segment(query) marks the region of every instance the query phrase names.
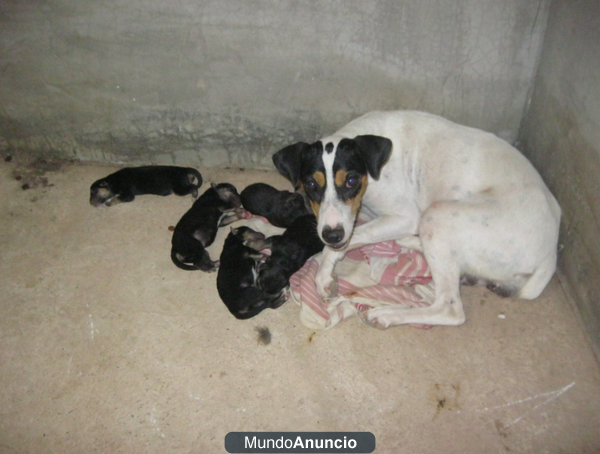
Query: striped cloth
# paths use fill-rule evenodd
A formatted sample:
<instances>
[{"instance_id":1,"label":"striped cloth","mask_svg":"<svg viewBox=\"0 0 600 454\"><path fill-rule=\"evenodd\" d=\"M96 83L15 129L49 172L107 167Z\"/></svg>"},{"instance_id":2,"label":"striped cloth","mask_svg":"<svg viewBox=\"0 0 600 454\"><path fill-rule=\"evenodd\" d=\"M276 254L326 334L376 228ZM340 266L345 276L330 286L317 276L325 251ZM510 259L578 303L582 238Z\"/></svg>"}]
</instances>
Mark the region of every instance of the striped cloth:
<instances>
[{"instance_id":1,"label":"striped cloth","mask_svg":"<svg viewBox=\"0 0 600 454\"><path fill-rule=\"evenodd\" d=\"M430 305L433 300L433 286L428 266L422 254L415 250L400 246L394 240L365 246L348 252L342 261L338 262L335 269L338 279L338 296L324 301L320 298L316 290L315 277L322 259L322 253L313 257L296 273L290 278L290 299L300 306L300 318L302 323L311 329L322 330L330 329L346 318L362 313L372 308L387 305L402 305L410 307L420 307ZM429 327L424 325L413 325L423 328Z\"/></svg>"}]
</instances>

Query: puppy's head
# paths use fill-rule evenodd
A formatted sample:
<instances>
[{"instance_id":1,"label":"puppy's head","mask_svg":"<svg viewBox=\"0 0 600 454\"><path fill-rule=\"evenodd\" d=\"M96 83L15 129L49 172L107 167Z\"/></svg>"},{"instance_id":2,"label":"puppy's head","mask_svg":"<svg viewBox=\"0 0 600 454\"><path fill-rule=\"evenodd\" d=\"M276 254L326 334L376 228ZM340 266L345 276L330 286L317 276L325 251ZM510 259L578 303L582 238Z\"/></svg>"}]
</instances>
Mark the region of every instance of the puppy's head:
<instances>
[{"instance_id":1,"label":"puppy's head","mask_svg":"<svg viewBox=\"0 0 600 454\"><path fill-rule=\"evenodd\" d=\"M392 142L383 136L363 135L352 139L333 136L310 144L301 142L278 151L273 157L273 162L280 173L291 181L295 188L303 189L318 220L317 230L320 238L328 246L335 249L342 249L348 244L363 196L366 191L369 177L375 180L379 178L383 165L387 162L392 150Z\"/></svg>"},{"instance_id":2,"label":"puppy's head","mask_svg":"<svg viewBox=\"0 0 600 454\"><path fill-rule=\"evenodd\" d=\"M111 200L118 195L114 193L109 182L105 179L100 179L93 183L90 188L90 204L95 207L102 205Z\"/></svg>"},{"instance_id":3,"label":"puppy's head","mask_svg":"<svg viewBox=\"0 0 600 454\"><path fill-rule=\"evenodd\" d=\"M279 208L281 217L290 223L294 221L297 218L306 214L311 213L307 209L303 195L296 192L282 191L281 194ZM288 227L286 225L282 227Z\"/></svg>"},{"instance_id":4,"label":"puppy's head","mask_svg":"<svg viewBox=\"0 0 600 454\"><path fill-rule=\"evenodd\" d=\"M271 246L267 239L263 233L256 231L246 226L242 226L231 229L231 233L236 236L242 241L244 245L258 252ZM262 254L260 257L262 258Z\"/></svg>"},{"instance_id":5,"label":"puppy's head","mask_svg":"<svg viewBox=\"0 0 600 454\"><path fill-rule=\"evenodd\" d=\"M241 200L236 188L232 184L226 183L214 184L216 183L211 183L211 187L217 194L220 200L225 204L223 208L230 209L238 208L242 206Z\"/></svg>"},{"instance_id":6,"label":"puppy's head","mask_svg":"<svg viewBox=\"0 0 600 454\"><path fill-rule=\"evenodd\" d=\"M239 306L229 308L231 313L238 319L243 320L254 317L267 308L276 309L286 302L286 294L283 290L279 295L272 296L266 294L255 287L249 287L245 289L243 300Z\"/></svg>"},{"instance_id":7,"label":"puppy's head","mask_svg":"<svg viewBox=\"0 0 600 454\"><path fill-rule=\"evenodd\" d=\"M266 293L272 295L278 294L286 288L289 284L289 281L283 272L278 259L271 256L266 258L265 262L258 268L259 273L257 279L257 286Z\"/></svg>"}]
</instances>

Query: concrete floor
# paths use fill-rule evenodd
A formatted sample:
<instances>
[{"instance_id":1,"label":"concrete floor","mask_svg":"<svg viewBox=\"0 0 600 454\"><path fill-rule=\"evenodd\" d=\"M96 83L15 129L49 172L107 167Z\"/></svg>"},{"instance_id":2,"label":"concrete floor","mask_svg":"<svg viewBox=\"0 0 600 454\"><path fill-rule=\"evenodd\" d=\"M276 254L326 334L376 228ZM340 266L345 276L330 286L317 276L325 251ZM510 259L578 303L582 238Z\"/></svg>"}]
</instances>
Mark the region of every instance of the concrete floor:
<instances>
[{"instance_id":1,"label":"concrete floor","mask_svg":"<svg viewBox=\"0 0 600 454\"><path fill-rule=\"evenodd\" d=\"M244 322L234 319L221 302L215 288L216 275L181 271L170 262L170 227L190 206L192 198L143 196L128 204L96 209L87 204L89 184L115 170L109 166L32 162L0 162L0 292L0 453L223 453L225 435L231 431L370 431L376 436L378 453L600 453L600 370L574 311L555 278L540 298L532 302L502 299L482 288L463 288L468 321L464 326L424 330L403 326L380 332L353 318L326 332L313 332L299 323L297 306L289 303ZM207 181L231 182L240 189L260 180L287 189L287 183L273 172L201 170ZM273 337L269 345L259 343L257 327L268 327Z\"/></svg>"}]
</instances>

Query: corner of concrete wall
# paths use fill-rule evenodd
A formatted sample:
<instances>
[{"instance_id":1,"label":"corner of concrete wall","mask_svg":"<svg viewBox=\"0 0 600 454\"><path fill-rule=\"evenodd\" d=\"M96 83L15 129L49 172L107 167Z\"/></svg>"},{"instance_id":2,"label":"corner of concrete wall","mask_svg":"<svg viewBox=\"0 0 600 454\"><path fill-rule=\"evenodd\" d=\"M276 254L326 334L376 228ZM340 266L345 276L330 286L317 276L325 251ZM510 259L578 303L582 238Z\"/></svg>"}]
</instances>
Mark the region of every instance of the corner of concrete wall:
<instances>
[{"instance_id":1,"label":"corner of concrete wall","mask_svg":"<svg viewBox=\"0 0 600 454\"><path fill-rule=\"evenodd\" d=\"M600 98L600 3L579 0L570 2L554 1L551 6L540 63L530 107L522 124L519 141L524 152L539 170L562 207L563 213L560 244L559 273L567 289L575 301L598 356L600 357L600 235Z\"/></svg>"}]
</instances>

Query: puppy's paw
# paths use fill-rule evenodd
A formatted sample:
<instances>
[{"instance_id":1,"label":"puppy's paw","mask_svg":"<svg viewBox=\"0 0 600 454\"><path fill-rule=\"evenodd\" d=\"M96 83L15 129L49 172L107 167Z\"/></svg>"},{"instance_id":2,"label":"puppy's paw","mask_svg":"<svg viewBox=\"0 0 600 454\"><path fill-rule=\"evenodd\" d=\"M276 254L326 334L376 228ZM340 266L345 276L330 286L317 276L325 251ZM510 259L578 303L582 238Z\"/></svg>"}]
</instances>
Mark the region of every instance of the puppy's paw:
<instances>
[{"instance_id":1,"label":"puppy's paw","mask_svg":"<svg viewBox=\"0 0 600 454\"><path fill-rule=\"evenodd\" d=\"M218 269L220 265L220 261L205 260L199 264L196 264L196 268L204 272L208 273L212 273L218 270Z\"/></svg>"},{"instance_id":2,"label":"puppy's paw","mask_svg":"<svg viewBox=\"0 0 600 454\"><path fill-rule=\"evenodd\" d=\"M240 219L250 219L253 217L252 213L242 208L240 209L235 209L240 211L238 215Z\"/></svg>"},{"instance_id":3,"label":"puppy's paw","mask_svg":"<svg viewBox=\"0 0 600 454\"><path fill-rule=\"evenodd\" d=\"M104 202L103 206L110 207L115 205L121 202L121 201L118 197L114 197Z\"/></svg>"}]
</instances>

